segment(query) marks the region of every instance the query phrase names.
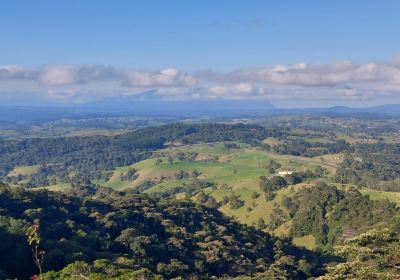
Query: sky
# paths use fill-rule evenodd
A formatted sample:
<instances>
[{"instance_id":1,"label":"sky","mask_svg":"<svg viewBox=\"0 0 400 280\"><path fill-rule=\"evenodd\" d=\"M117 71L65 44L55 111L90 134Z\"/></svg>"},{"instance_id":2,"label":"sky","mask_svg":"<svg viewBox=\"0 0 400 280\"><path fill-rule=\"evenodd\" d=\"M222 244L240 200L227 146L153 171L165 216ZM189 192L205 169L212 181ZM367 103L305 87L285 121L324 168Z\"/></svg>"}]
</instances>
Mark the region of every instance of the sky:
<instances>
[{"instance_id":1,"label":"sky","mask_svg":"<svg viewBox=\"0 0 400 280\"><path fill-rule=\"evenodd\" d=\"M279 107L321 107L341 105L356 107L395 103L400 103L400 10L400 1L394 0L340 0L332 1L324 0L282 1L228 0L145 0L141 1L77 0L41 1L1 0L0 5L0 104L37 105L78 104L129 97L152 100L266 100Z\"/></svg>"}]
</instances>

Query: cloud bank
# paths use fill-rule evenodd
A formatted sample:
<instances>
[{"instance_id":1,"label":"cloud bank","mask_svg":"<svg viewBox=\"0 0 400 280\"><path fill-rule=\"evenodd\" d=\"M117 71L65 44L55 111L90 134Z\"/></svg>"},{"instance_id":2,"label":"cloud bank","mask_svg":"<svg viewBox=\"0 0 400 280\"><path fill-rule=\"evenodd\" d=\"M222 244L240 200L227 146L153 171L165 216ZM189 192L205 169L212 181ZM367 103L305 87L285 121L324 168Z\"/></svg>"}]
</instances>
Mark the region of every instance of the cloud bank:
<instances>
[{"instance_id":1,"label":"cloud bank","mask_svg":"<svg viewBox=\"0 0 400 280\"><path fill-rule=\"evenodd\" d=\"M187 72L172 68L148 71L131 68L122 68L100 65L48 65L37 68L31 68L14 65L0 66L0 101L2 96L11 92L31 92L46 99L64 102L86 102L105 97L113 97L135 95L142 97L151 92L151 98L180 100L179 99L256 99L281 100L316 100L327 101L331 100L356 101L382 99L390 99L400 102L400 59L393 59L385 62L358 64L348 61L338 61L328 64L314 64L300 63L289 65L278 65L271 67L238 69L230 72L205 71Z\"/></svg>"}]
</instances>

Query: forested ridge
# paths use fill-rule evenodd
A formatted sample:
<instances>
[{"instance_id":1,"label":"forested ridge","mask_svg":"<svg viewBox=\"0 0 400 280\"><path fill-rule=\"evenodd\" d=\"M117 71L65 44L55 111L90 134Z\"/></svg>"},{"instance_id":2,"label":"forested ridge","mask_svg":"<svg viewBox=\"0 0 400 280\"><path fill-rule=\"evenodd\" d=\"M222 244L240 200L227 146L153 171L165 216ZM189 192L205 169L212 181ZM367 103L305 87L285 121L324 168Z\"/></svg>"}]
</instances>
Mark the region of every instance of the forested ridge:
<instances>
[{"instance_id":1,"label":"forested ridge","mask_svg":"<svg viewBox=\"0 0 400 280\"><path fill-rule=\"evenodd\" d=\"M398 248L399 210L393 204L383 201L372 201L361 195L355 190L341 191L331 186L321 185L301 191L285 204L293 218L293 236L314 234L322 246L329 244L339 244L334 250L324 254L294 246L288 239L274 237L253 227L240 224L228 218L216 209L196 204L188 200L155 200L146 195L129 192L117 192L104 188L97 189L93 195L81 197L43 190L32 191L0 184L0 250L7 253L0 254L0 279L12 278L27 279L39 272L32 259L32 246L28 242L27 232L33 227L37 228L39 253L44 254L42 268L44 279L188 279L209 279L213 277L235 277L242 279L305 279L312 276L324 279L396 279L400 276ZM369 249L377 246L381 249L376 251Z\"/></svg>"},{"instance_id":2,"label":"forested ridge","mask_svg":"<svg viewBox=\"0 0 400 280\"><path fill-rule=\"evenodd\" d=\"M187 144L202 142L231 141L238 141L250 143L259 141L270 135L274 135L281 132L255 125L238 124L234 125L224 124L172 124L159 127L141 129L131 133L115 136L66 137L62 138L29 139L19 140L0 140L0 175L5 175L16 166L33 165L43 165L42 172L38 176L37 180L40 184L47 179L48 175L55 175L61 181L67 180L68 174L73 171L82 177L92 179L105 178L109 175L106 171L119 166L128 165L144 159L150 156L152 151L164 148L167 142L178 141Z\"/></svg>"},{"instance_id":3,"label":"forested ridge","mask_svg":"<svg viewBox=\"0 0 400 280\"><path fill-rule=\"evenodd\" d=\"M0 220L1 252L8 252L0 255L0 278L11 277L19 277L25 279L35 274L36 270L31 257L32 253L26 240L26 229L37 221L40 221L40 249L45 252L43 266L47 279L75 279L74 274L80 271L88 277L91 272L97 272L89 279L132 279L133 275L148 275L151 280L158 275L167 279L182 276L194 275L200 279L207 279L212 276L263 275L281 275L290 279L305 279L309 276L321 274L321 258L312 252L294 247L288 240L275 238L254 228L242 225L225 217L217 210L186 201L156 201L145 195L119 193L101 188L94 196L82 198L67 195L62 193L45 191L26 191L20 188L11 188L5 185L0 185Z\"/></svg>"},{"instance_id":4,"label":"forested ridge","mask_svg":"<svg viewBox=\"0 0 400 280\"><path fill-rule=\"evenodd\" d=\"M368 230L381 228L390 228L396 232L400 227L400 209L393 203L383 200L372 200L367 196L362 195L357 189L353 188L346 190L341 190L334 186L321 183L311 188L306 188L296 193L292 198L288 198L284 203L288 209L293 222L291 233L293 237L311 234L316 237L316 242L320 248L330 248L346 239L368 231Z\"/></svg>"}]
</instances>

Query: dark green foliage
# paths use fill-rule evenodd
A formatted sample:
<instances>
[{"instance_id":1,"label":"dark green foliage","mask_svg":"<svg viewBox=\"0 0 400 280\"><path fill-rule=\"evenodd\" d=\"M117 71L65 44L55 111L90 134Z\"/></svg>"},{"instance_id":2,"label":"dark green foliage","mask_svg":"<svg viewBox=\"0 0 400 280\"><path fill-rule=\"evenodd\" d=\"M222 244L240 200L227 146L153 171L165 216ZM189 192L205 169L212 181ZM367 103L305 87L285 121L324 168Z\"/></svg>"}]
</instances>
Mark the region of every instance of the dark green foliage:
<instances>
[{"instance_id":1,"label":"dark green foliage","mask_svg":"<svg viewBox=\"0 0 400 280\"><path fill-rule=\"evenodd\" d=\"M306 138L300 137L292 137L287 139L281 144L273 146L273 150L278 153L283 154L288 154L296 156L314 157L319 156L326 154L333 153L338 153L350 150L350 145L344 140L338 140L331 142L327 143L317 142L307 142Z\"/></svg>"},{"instance_id":2,"label":"dark green foliage","mask_svg":"<svg viewBox=\"0 0 400 280\"><path fill-rule=\"evenodd\" d=\"M172 158L170 155L170 158L169 156L167 160L169 164L173 164L174 162L173 156Z\"/></svg>"},{"instance_id":3,"label":"dark green foliage","mask_svg":"<svg viewBox=\"0 0 400 280\"><path fill-rule=\"evenodd\" d=\"M133 181L137 179L139 175L137 174L137 170L133 168L131 169L130 169L125 173L120 176L120 180L123 181Z\"/></svg>"},{"instance_id":4,"label":"dark green foliage","mask_svg":"<svg viewBox=\"0 0 400 280\"><path fill-rule=\"evenodd\" d=\"M335 247L335 253L343 258L344 262L329 267L327 275L317 278L319 280L343 279L347 280L354 279L400 279L400 244L398 232L394 232L387 229L379 230L374 229L361 235L345 240L344 244Z\"/></svg>"},{"instance_id":5,"label":"dark green foliage","mask_svg":"<svg viewBox=\"0 0 400 280\"><path fill-rule=\"evenodd\" d=\"M260 179L259 185L261 190L264 192L275 191L280 189L286 186L287 184L286 180L282 177L278 176L274 176L270 178L264 177L266 176L261 176Z\"/></svg>"},{"instance_id":6,"label":"dark green foliage","mask_svg":"<svg viewBox=\"0 0 400 280\"><path fill-rule=\"evenodd\" d=\"M283 206L287 208L291 217L295 214L298 208L298 204L294 202L292 198L285 196L283 196L282 202Z\"/></svg>"},{"instance_id":7,"label":"dark green foliage","mask_svg":"<svg viewBox=\"0 0 400 280\"><path fill-rule=\"evenodd\" d=\"M117 260L117 264L105 259L98 259L91 264L81 261L77 261L67 266L59 271L50 271L44 274L44 278L47 280L75 280L79 279L102 280L106 279L125 280L137 279L158 280L164 279L162 276L154 273L148 269L144 268L133 268L132 263L127 259L121 258Z\"/></svg>"},{"instance_id":8,"label":"dark green foliage","mask_svg":"<svg viewBox=\"0 0 400 280\"><path fill-rule=\"evenodd\" d=\"M276 131L273 129L267 129L257 125L234 124L234 125L215 123L217 124L205 124L193 125L187 128L191 133L187 133L179 137L182 142L186 144L190 144L200 142L234 141L239 141L247 143L251 143L262 140L272 135L275 135ZM165 129L169 129L166 125Z\"/></svg>"},{"instance_id":9,"label":"dark green foliage","mask_svg":"<svg viewBox=\"0 0 400 280\"><path fill-rule=\"evenodd\" d=\"M271 185L273 190L278 190L287 186L288 183L285 178L284 178L280 176L274 176L270 179L270 183Z\"/></svg>"},{"instance_id":10,"label":"dark green foliage","mask_svg":"<svg viewBox=\"0 0 400 280\"><path fill-rule=\"evenodd\" d=\"M268 225L268 229L271 231L273 231L276 229L285 222L286 218L284 213L283 210L278 207L275 207L270 215L270 221Z\"/></svg>"},{"instance_id":11,"label":"dark green foliage","mask_svg":"<svg viewBox=\"0 0 400 280\"><path fill-rule=\"evenodd\" d=\"M229 203L229 197L228 196L224 196L222 199L221 203L223 204L221 205L227 205L225 204Z\"/></svg>"},{"instance_id":12,"label":"dark green foliage","mask_svg":"<svg viewBox=\"0 0 400 280\"><path fill-rule=\"evenodd\" d=\"M67 192L72 195L82 197L95 194L97 190L97 187L93 185L91 181L87 179L85 179L87 180L75 177L71 180L71 187Z\"/></svg>"},{"instance_id":13,"label":"dark green foliage","mask_svg":"<svg viewBox=\"0 0 400 280\"><path fill-rule=\"evenodd\" d=\"M253 192L251 196L252 199L257 199L259 196L260 195L256 192Z\"/></svg>"},{"instance_id":14,"label":"dark green foliage","mask_svg":"<svg viewBox=\"0 0 400 280\"><path fill-rule=\"evenodd\" d=\"M227 149L239 149L240 147L241 146L235 143L231 143L227 142L228 143L224 143L224 148Z\"/></svg>"},{"instance_id":15,"label":"dark green foliage","mask_svg":"<svg viewBox=\"0 0 400 280\"><path fill-rule=\"evenodd\" d=\"M196 170L192 170L191 174L190 175L191 178L194 179L198 179L196 178L202 174L202 173Z\"/></svg>"},{"instance_id":16,"label":"dark green foliage","mask_svg":"<svg viewBox=\"0 0 400 280\"><path fill-rule=\"evenodd\" d=\"M175 178L179 180L186 179L190 178L189 177L189 173L183 170L180 170L179 172L175 174Z\"/></svg>"},{"instance_id":17,"label":"dark green foliage","mask_svg":"<svg viewBox=\"0 0 400 280\"><path fill-rule=\"evenodd\" d=\"M260 217L257 222L257 228L261 230L262 230L266 228L266 224L263 218Z\"/></svg>"},{"instance_id":18,"label":"dark green foliage","mask_svg":"<svg viewBox=\"0 0 400 280\"><path fill-rule=\"evenodd\" d=\"M315 173L315 177L319 178L323 176L325 172L325 170L319 165L315 168L314 175Z\"/></svg>"},{"instance_id":19,"label":"dark green foliage","mask_svg":"<svg viewBox=\"0 0 400 280\"><path fill-rule=\"evenodd\" d=\"M207 200L207 198L204 192L202 191L200 191L196 196L195 198L196 202L201 203L205 203Z\"/></svg>"},{"instance_id":20,"label":"dark green foliage","mask_svg":"<svg viewBox=\"0 0 400 280\"><path fill-rule=\"evenodd\" d=\"M266 176L261 176L260 179L259 185L261 190L264 192L273 192L282 188L283 186L284 188L287 184L285 179L279 176L274 176L270 178L264 177Z\"/></svg>"},{"instance_id":21,"label":"dark green foliage","mask_svg":"<svg viewBox=\"0 0 400 280\"><path fill-rule=\"evenodd\" d=\"M269 178L261 175L259 184L260 188L265 194L266 201L270 201L274 199L276 195L275 192L280 189L287 187L289 185L293 185L301 183L309 179L316 178L316 174L308 170L304 172L294 172L290 174L285 175L284 177L280 176L273 176Z\"/></svg>"},{"instance_id":22,"label":"dark green foliage","mask_svg":"<svg viewBox=\"0 0 400 280\"><path fill-rule=\"evenodd\" d=\"M146 180L144 181L138 186L134 189L132 191L136 193L141 193L157 184L157 182L149 180Z\"/></svg>"},{"instance_id":23,"label":"dark green foliage","mask_svg":"<svg viewBox=\"0 0 400 280\"><path fill-rule=\"evenodd\" d=\"M230 208L232 209L236 209L240 208L244 205L244 201L240 199L240 196L233 194L231 194L230 198L229 196L229 200Z\"/></svg>"},{"instance_id":24,"label":"dark green foliage","mask_svg":"<svg viewBox=\"0 0 400 280\"><path fill-rule=\"evenodd\" d=\"M149 275L161 274L168 279L193 273L203 277L229 275L233 276L265 271L274 261L276 240L267 234L229 220L217 210L194 204L188 201L176 201L166 200L157 202L144 195L137 195L118 193L105 189L99 189L95 195L83 199L62 194L45 191L25 191L21 189L1 186L0 195L0 233L1 239L0 250L8 254L1 254L0 270L11 276L25 279L35 272L31 258L31 253L25 240L25 230L36 218L41 221L41 243L46 253L44 265L44 271L54 270L62 272L50 272L47 279L62 279L60 275L66 279L73 279L74 272L82 272L85 276L95 272L101 275L117 275L139 273L138 271L149 270ZM281 246L281 255L293 259L295 263L312 255L306 251L297 249L285 241Z\"/></svg>"},{"instance_id":25,"label":"dark green foliage","mask_svg":"<svg viewBox=\"0 0 400 280\"><path fill-rule=\"evenodd\" d=\"M206 207L211 208L218 208L219 206L219 205L215 198L211 196L210 195L207 199L206 203L205 204Z\"/></svg>"},{"instance_id":26,"label":"dark green foliage","mask_svg":"<svg viewBox=\"0 0 400 280\"><path fill-rule=\"evenodd\" d=\"M355 146L355 155L353 156L348 155L338 167L336 175L336 181L343 183L350 183L367 186L374 188L379 188L378 181L388 181L397 179L400 175L400 144L395 144L380 143L376 144L362 144Z\"/></svg>"},{"instance_id":27,"label":"dark green foliage","mask_svg":"<svg viewBox=\"0 0 400 280\"><path fill-rule=\"evenodd\" d=\"M171 259L169 263L159 263L157 266L157 272L168 277L184 276L188 274L188 269L189 269L188 265L185 264L175 259Z\"/></svg>"},{"instance_id":28,"label":"dark green foliage","mask_svg":"<svg viewBox=\"0 0 400 280\"><path fill-rule=\"evenodd\" d=\"M265 198L267 202L272 200L274 199L276 195L275 192L271 191L272 190L267 190L267 192L265 194Z\"/></svg>"},{"instance_id":29,"label":"dark green foliage","mask_svg":"<svg viewBox=\"0 0 400 280\"><path fill-rule=\"evenodd\" d=\"M269 164L264 164L263 167L267 169L268 169L269 173L271 174L275 174L277 168L278 170L282 165L279 163L273 160L271 160L267 163Z\"/></svg>"},{"instance_id":30,"label":"dark green foliage","mask_svg":"<svg viewBox=\"0 0 400 280\"><path fill-rule=\"evenodd\" d=\"M394 226L399 223L400 209L396 208L395 204L388 201L378 201L370 200L367 196L363 196L357 189L351 189L347 191L340 190L335 187L324 184L320 184L312 188L306 188L295 194L293 200L286 199L285 204L288 208L293 219L293 224L291 232L292 236L303 236L311 234L315 237L318 245L330 247L331 245L336 244L348 237L375 227L386 226Z\"/></svg>"}]
</instances>

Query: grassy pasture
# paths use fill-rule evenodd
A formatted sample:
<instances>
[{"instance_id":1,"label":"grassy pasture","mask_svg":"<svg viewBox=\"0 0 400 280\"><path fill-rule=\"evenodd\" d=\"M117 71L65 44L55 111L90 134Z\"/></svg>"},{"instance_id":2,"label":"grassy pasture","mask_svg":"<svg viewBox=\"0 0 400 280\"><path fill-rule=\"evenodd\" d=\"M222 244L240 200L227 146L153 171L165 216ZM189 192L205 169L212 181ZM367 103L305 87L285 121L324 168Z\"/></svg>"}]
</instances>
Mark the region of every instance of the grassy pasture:
<instances>
[{"instance_id":1,"label":"grassy pasture","mask_svg":"<svg viewBox=\"0 0 400 280\"><path fill-rule=\"evenodd\" d=\"M298 246L301 246L311 250L315 249L316 247L315 239L313 235L309 235L305 236L296 238L293 239L293 243Z\"/></svg>"},{"instance_id":2,"label":"grassy pasture","mask_svg":"<svg viewBox=\"0 0 400 280\"><path fill-rule=\"evenodd\" d=\"M71 185L67 183L57 183L59 184L47 186L33 189L33 190L42 189L46 189L50 191L68 191L71 187Z\"/></svg>"},{"instance_id":3,"label":"grassy pasture","mask_svg":"<svg viewBox=\"0 0 400 280\"><path fill-rule=\"evenodd\" d=\"M386 199L390 201L396 203L400 208L400 193L398 192L388 192L376 190L368 188L364 188L359 191L363 194L366 195L367 195L373 200L384 200Z\"/></svg>"},{"instance_id":4,"label":"grassy pasture","mask_svg":"<svg viewBox=\"0 0 400 280\"><path fill-rule=\"evenodd\" d=\"M167 187L175 183L183 183L175 181L175 174L181 170L190 173L194 170L201 172L200 179L212 181L220 185L226 184L233 188L238 190L243 188L253 191L258 188L258 181L260 176L267 176L271 175L265 166L272 160L281 164L283 166L277 171L284 170L295 170L302 171L310 169L313 170L320 164L332 174L335 165L327 159L322 164L320 159L312 159L304 157L298 157L275 154L244 146L238 149L226 149L222 143L206 144L176 147L172 147L159 151L155 157L136 163L130 166L120 167L115 170L111 179L103 184L118 190L131 187L135 187L147 180L155 181L160 183L153 187L156 191L160 186ZM120 180L121 176L131 168L135 168L138 172L139 177L134 182L124 182ZM187 152L194 152L198 154L194 160L188 160L180 161L176 156L178 152L189 153ZM168 162L168 156L173 158L173 164ZM149 192L155 191L150 188Z\"/></svg>"},{"instance_id":5,"label":"grassy pasture","mask_svg":"<svg viewBox=\"0 0 400 280\"><path fill-rule=\"evenodd\" d=\"M40 166L38 165L35 165L31 166L23 166L15 167L8 175L9 177L14 176L23 175L31 175L35 173L39 170Z\"/></svg>"}]
</instances>

